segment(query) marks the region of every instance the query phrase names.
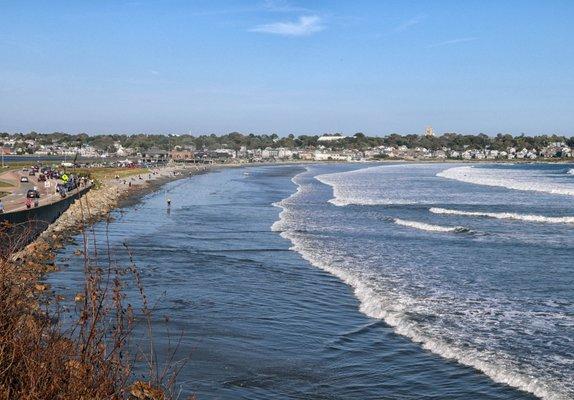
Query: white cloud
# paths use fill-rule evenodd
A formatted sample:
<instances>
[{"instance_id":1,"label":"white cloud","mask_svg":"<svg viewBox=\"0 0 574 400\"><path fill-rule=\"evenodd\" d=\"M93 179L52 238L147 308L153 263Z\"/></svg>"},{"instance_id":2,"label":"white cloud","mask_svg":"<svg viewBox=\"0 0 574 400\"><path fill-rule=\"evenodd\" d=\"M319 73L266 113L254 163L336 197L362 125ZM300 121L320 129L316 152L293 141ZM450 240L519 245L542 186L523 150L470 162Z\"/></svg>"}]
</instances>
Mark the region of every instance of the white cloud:
<instances>
[{"instance_id":1,"label":"white cloud","mask_svg":"<svg viewBox=\"0 0 574 400\"><path fill-rule=\"evenodd\" d=\"M427 46L427 48L431 48L444 46L454 44L469 42L474 41L478 39L477 37L467 37L463 38L458 38L432 44Z\"/></svg>"},{"instance_id":2,"label":"white cloud","mask_svg":"<svg viewBox=\"0 0 574 400\"><path fill-rule=\"evenodd\" d=\"M260 25L249 30L252 32L264 33L288 36L306 36L322 31L325 27L321 24L322 20L319 16L301 16L296 22L279 22Z\"/></svg>"}]
</instances>

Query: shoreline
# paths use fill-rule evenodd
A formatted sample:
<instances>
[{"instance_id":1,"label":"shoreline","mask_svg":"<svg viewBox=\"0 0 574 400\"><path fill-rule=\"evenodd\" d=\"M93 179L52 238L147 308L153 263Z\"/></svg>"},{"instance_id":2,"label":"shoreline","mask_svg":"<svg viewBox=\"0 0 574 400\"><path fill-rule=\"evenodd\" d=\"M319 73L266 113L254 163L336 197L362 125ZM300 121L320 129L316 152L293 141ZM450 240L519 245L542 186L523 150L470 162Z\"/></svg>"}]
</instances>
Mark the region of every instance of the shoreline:
<instances>
[{"instance_id":1,"label":"shoreline","mask_svg":"<svg viewBox=\"0 0 574 400\"><path fill-rule=\"evenodd\" d=\"M70 237L97 222L106 219L113 210L137 204L143 196L156 191L167 183L197 175L226 168L237 168L253 166L275 165L290 164L288 163L259 163L257 164L212 164L176 165L163 167L144 173L138 173L117 179L111 178L104 179L81 198L76 200L60 217L46 228L37 238L14 255L13 260L31 262L35 259L40 262L46 258L45 252L62 248L62 243L68 241ZM41 249L39 255L37 249Z\"/></svg>"},{"instance_id":2,"label":"shoreline","mask_svg":"<svg viewBox=\"0 0 574 400\"><path fill-rule=\"evenodd\" d=\"M146 177L140 180L137 173L119 180L105 179L80 198L75 200L62 215L42 232L28 245L13 254L10 261L28 266L38 274L36 281L40 282L44 273L55 272L59 269L53 262L55 257L54 252L64 246L70 239L74 235L89 227L95 223L106 219L113 210L139 202L144 195L155 191L160 187L169 182L197 174L206 170L192 171L191 175L182 174L190 170L175 166L160 170L150 178ZM131 187L128 182L132 182Z\"/></svg>"},{"instance_id":3,"label":"shoreline","mask_svg":"<svg viewBox=\"0 0 574 400\"><path fill-rule=\"evenodd\" d=\"M118 180L108 179L102 181L100 187L93 188L80 200L75 201L65 212L30 244L18 252L16 258L28 258L34 255L36 246L42 247L42 252L46 251L46 245L54 250L62 248L62 242L67 241L69 237L97 222L107 218L113 210L130 206L139 203L144 196L158 190L167 183L186 178L227 168L249 168L265 166L322 164L335 164L340 162L333 161L291 160L293 161L275 162L224 164L208 164L176 165L164 167L150 177L145 177L140 180L137 176L146 174L135 174ZM361 162L352 162L348 164L361 164L366 166L378 164L435 164L439 163L452 164L460 163L465 164L569 164L573 161L565 160L549 161L543 160L415 160L384 159L375 161ZM83 209L82 202L86 203L87 208Z\"/></svg>"}]
</instances>

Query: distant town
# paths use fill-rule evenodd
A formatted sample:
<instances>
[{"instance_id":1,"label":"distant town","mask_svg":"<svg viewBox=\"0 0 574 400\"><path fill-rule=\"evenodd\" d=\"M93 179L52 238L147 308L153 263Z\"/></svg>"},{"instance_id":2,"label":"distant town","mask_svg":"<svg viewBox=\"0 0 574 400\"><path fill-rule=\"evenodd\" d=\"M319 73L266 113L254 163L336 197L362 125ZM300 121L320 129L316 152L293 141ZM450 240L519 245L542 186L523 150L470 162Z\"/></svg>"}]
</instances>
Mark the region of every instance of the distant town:
<instances>
[{"instance_id":1,"label":"distant town","mask_svg":"<svg viewBox=\"0 0 574 400\"><path fill-rule=\"evenodd\" d=\"M290 160L329 161L367 161L387 159L408 160L507 160L569 159L573 156L574 138L554 135L514 136L507 134L488 136L484 134L464 135L453 133L436 134L429 126L423 133L406 135L392 134L385 136L369 136L359 133L349 136L338 134L288 136L245 134L235 132L224 135L150 135L146 134L126 135L97 135L56 133L0 133L0 152L2 156L9 155L52 156L73 159L123 159L127 162L144 164L165 163L169 160L198 163L213 162L254 162Z\"/></svg>"}]
</instances>

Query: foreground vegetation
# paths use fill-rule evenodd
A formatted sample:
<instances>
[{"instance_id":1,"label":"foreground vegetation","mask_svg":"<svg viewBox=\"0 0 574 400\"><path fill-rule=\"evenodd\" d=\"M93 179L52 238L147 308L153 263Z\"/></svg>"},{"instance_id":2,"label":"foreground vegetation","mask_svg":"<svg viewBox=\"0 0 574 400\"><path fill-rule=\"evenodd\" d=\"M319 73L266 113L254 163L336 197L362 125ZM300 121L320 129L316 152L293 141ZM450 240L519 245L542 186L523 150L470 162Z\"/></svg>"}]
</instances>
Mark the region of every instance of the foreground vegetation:
<instances>
[{"instance_id":1,"label":"foreground vegetation","mask_svg":"<svg viewBox=\"0 0 574 400\"><path fill-rule=\"evenodd\" d=\"M85 280L83 289L75 295L76 321L63 323L62 315L67 315L60 304L64 299L50 292L48 285L40 281L44 274L55 270L53 248L63 245L58 237L51 242L38 241L27 247L24 252L16 253L20 241L6 225L0 229L0 340L0 400L89 399L115 399L166 400L177 398L175 383L179 364L173 361L160 368L152 346L144 350L133 344L133 329L137 318L144 323L151 339L151 312L137 268L133 265L119 266L110 261L103 266L92 254L97 254L94 237L90 243L90 235L83 229L83 250L78 250L78 256L83 256ZM127 302L124 289L130 283L136 286L141 296L141 309L136 310ZM144 379L135 380L134 375L137 360L145 359L149 371Z\"/></svg>"}]
</instances>

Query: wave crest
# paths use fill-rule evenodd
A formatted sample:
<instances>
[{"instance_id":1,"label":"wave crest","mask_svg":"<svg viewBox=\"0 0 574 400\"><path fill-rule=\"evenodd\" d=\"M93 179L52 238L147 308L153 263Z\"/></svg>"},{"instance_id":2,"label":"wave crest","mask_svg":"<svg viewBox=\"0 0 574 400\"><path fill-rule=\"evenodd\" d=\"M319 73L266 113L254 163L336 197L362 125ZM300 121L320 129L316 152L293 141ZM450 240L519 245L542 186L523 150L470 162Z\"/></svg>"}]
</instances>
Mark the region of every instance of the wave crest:
<instances>
[{"instance_id":1,"label":"wave crest","mask_svg":"<svg viewBox=\"0 0 574 400\"><path fill-rule=\"evenodd\" d=\"M439 214L467 216L485 217L499 219L518 220L532 222L555 224L574 224L574 216L555 217L527 214L509 213L479 212L464 211L434 207L429 209L430 213Z\"/></svg>"},{"instance_id":2,"label":"wave crest","mask_svg":"<svg viewBox=\"0 0 574 400\"><path fill-rule=\"evenodd\" d=\"M394 221L395 224L421 230L432 232L440 232L447 233L451 232L458 233L466 233L470 232L470 229L460 226L451 227L431 224L420 222L400 219L396 218Z\"/></svg>"},{"instance_id":3,"label":"wave crest","mask_svg":"<svg viewBox=\"0 0 574 400\"><path fill-rule=\"evenodd\" d=\"M574 185L571 183L559 182L544 174L506 169L482 168L476 168L472 166L464 166L446 169L436 174L436 176L457 181L479 185L499 187L516 190L525 191L530 191L561 195L574 196Z\"/></svg>"}]
</instances>

